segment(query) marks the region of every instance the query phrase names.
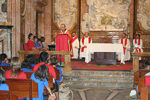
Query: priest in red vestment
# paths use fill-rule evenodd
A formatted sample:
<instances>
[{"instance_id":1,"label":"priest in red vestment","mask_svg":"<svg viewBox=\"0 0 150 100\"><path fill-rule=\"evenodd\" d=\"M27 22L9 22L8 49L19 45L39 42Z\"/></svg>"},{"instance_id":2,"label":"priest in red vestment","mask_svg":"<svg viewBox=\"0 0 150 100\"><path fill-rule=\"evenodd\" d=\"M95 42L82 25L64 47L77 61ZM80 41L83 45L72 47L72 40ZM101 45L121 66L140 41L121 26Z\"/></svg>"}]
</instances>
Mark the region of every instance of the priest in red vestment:
<instances>
[{"instance_id":1,"label":"priest in red vestment","mask_svg":"<svg viewBox=\"0 0 150 100\"><path fill-rule=\"evenodd\" d=\"M89 33L87 31L84 36L81 40L80 43L81 49L80 54L80 58L85 58L86 54L86 51L87 45L92 43L92 39L93 38L89 37Z\"/></svg>"},{"instance_id":2,"label":"priest in red vestment","mask_svg":"<svg viewBox=\"0 0 150 100\"><path fill-rule=\"evenodd\" d=\"M56 40L56 51L70 51L71 47L71 42L72 36L71 31L70 31L66 29L66 25L65 24L61 24L61 32L57 33ZM59 62L64 62L64 57L63 56L59 56L58 54L57 58L58 57Z\"/></svg>"}]
</instances>

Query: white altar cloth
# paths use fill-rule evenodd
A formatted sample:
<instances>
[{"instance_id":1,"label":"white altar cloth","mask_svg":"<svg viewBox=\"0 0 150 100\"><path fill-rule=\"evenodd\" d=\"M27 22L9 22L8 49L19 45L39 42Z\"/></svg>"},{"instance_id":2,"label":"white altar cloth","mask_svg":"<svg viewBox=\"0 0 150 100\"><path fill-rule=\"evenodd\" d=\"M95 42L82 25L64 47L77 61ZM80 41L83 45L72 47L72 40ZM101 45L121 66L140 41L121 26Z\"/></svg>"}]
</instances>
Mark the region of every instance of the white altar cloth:
<instances>
[{"instance_id":1,"label":"white altar cloth","mask_svg":"<svg viewBox=\"0 0 150 100\"><path fill-rule=\"evenodd\" d=\"M95 52L112 52L121 53L119 54L123 55L123 48L122 44L118 44L106 43L94 43L87 45L86 55L85 60L86 63L89 63L91 60L91 54L93 54ZM122 62L123 58L121 55L121 60Z\"/></svg>"}]
</instances>

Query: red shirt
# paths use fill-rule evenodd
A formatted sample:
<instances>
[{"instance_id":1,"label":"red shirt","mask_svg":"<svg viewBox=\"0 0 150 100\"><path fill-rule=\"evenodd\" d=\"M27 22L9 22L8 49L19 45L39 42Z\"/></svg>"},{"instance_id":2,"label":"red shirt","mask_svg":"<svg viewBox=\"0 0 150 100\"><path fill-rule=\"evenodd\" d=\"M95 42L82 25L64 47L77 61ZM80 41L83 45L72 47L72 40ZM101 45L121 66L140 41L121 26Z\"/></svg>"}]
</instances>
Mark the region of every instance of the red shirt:
<instances>
[{"instance_id":1,"label":"red shirt","mask_svg":"<svg viewBox=\"0 0 150 100\"><path fill-rule=\"evenodd\" d=\"M56 74L54 69L53 66L49 65L50 64L46 64L43 62L40 63L35 65L33 69L33 72L37 72L35 71L38 70L39 67L44 64L48 67L49 67L49 73L54 77L52 78L56 78Z\"/></svg>"},{"instance_id":2,"label":"red shirt","mask_svg":"<svg viewBox=\"0 0 150 100\"><path fill-rule=\"evenodd\" d=\"M28 40L27 45L31 48L35 47L34 42L32 40Z\"/></svg>"},{"instance_id":3,"label":"red shirt","mask_svg":"<svg viewBox=\"0 0 150 100\"><path fill-rule=\"evenodd\" d=\"M27 77L25 73L23 72L19 72L18 76L16 77L18 78L12 77L11 78L12 72L13 71L9 70L7 71L6 71L5 75L6 79L27 79Z\"/></svg>"}]
</instances>

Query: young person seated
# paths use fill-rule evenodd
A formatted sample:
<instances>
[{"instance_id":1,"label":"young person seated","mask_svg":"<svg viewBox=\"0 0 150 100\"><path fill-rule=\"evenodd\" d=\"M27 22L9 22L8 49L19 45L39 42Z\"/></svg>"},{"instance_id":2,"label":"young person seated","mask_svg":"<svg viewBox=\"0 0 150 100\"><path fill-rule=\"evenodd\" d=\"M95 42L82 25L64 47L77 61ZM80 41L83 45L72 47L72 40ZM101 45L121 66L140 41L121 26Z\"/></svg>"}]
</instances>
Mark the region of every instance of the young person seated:
<instances>
[{"instance_id":1,"label":"young person seated","mask_svg":"<svg viewBox=\"0 0 150 100\"><path fill-rule=\"evenodd\" d=\"M34 66L33 71L34 73L37 69L38 70L39 67L44 64L49 68L49 73L53 76L54 80L56 78L56 74L54 69L53 66L52 66L48 64L47 65L49 58L49 56L47 52L41 52L39 60L40 62Z\"/></svg>"},{"instance_id":2,"label":"young person seated","mask_svg":"<svg viewBox=\"0 0 150 100\"><path fill-rule=\"evenodd\" d=\"M28 71L28 72L32 71L33 68L39 61L40 60L33 55L28 55L28 57L27 55L21 65L22 71Z\"/></svg>"},{"instance_id":3,"label":"young person seated","mask_svg":"<svg viewBox=\"0 0 150 100\"><path fill-rule=\"evenodd\" d=\"M33 37L35 47L39 50L41 49L41 43L40 45L39 40L36 35L35 37L34 35L34 39Z\"/></svg>"},{"instance_id":4,"label":"young person seated","mask_svg":"<svg viewBox=\"0 0 150 100\"><path fill-rule=\"evenodd\" d=\"M27 43L28 47L32 50L38 50L35 46L33 40L33 34L31 33L29 33L28 38L29 39Z\"/></svg>"},{"instance_id":5,"label":"young person seated","mask_svg":"<svg viewBox=\"0 0 150 100\"><path fill-rule=\"evenodd\" d=\"M0 57L1 65L0 66L6 66L10 66L6 53L5 55L4 53L0 55Z\"/></svg>"},{"instance_id":6,"label":"young person seated","mask_svg":"<svg viewBox=\"0 0 150 100\"><path fill-rule=\"evenodd\" d=\"M7 84L5 84L5 79L6 81L5 76L5 71L1 69L0 70L0 90L9 90L9 88Z\"/></svg>"},{"instance_id":7,"label":"young person seated","mask_svg":"<svg viewBox=\"0 0 150 100\"><path fill-rule=\"evenodd\" d=\"M21 71L21 65L18 57L13 57L11 61L10 68L11 66L11 69L7 71L6 71L5 75L6 79L27 79L27 77L25 73Z\"/></svg>"},{"instance_id":8,"label":"young person seated","mask_svg":"<svg viewBox=\"0 0 150 100\"><path fill-rule=\"evenodd\" d=\"M59 84L61 83L62 79L62 77L63 73L61 69L58 65L57 66L58 62L57 56L51 56L50 59L51 65L55 68L59 70L59 80L55 80L55 84L54 84L52 89L53 91L54 93L55 91L56 99L59 100Z\"/></svg>"},{"instance_id":9,"label":"young person seated","mask_svg":"<svg viewBox=\"0 0 150 100\"><path fill-rule=\"evenodd\" d=\"M33 100L43 100L43 99L44 88L45 86L48 91L50 95L49 96L49 100L55 100L55 96L52 92L49 86L47 79L49 79L49 67L48 69L47 65L43 64L41 65L40 65L36 71L32 74L31 79L37 83L38 85L38 98L33 98ZM29 98L26 99L29 100Z\"/></svg>"},{"instance_id":10,"label":"young person seated","mask_svg":"<svg viewBox=\"0 0 150 100\"><path fill-rule=\"evenodd\" d=\"M41 45L42 50L47 50L47 48L45 48L43 42L45 42L45 38L43 37L41 37L39 42Z\"/></svg>"}]
</instances>

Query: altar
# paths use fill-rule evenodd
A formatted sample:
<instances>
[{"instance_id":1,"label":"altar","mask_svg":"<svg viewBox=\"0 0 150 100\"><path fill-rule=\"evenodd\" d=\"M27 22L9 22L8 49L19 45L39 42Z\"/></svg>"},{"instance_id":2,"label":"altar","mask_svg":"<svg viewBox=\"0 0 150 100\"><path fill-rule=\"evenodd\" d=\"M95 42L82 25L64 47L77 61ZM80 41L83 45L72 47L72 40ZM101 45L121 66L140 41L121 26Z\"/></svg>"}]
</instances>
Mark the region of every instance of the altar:
<instances>
[{"instance_id":1,"label":"altar","mask_svg":"<svg viewBox=\"0 0 150 100\"><path fill-rule=\"evenodd\" d=\"M118 44L106 43L93 43L88 45L87 46L86 54L85 61L87 63L89 63L91 60L91 54L93 54L95 52L114 52L118 54L121 54L122 56L123 52L123 48L122 44ZM123 58L121 55L121 60L122 62Z\"/></svg>"}]
</instances>

